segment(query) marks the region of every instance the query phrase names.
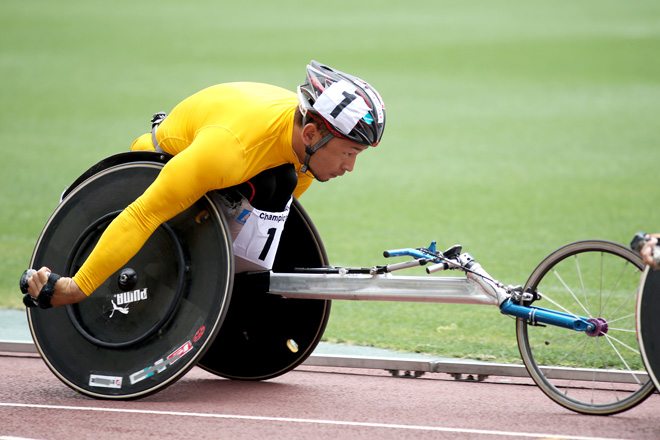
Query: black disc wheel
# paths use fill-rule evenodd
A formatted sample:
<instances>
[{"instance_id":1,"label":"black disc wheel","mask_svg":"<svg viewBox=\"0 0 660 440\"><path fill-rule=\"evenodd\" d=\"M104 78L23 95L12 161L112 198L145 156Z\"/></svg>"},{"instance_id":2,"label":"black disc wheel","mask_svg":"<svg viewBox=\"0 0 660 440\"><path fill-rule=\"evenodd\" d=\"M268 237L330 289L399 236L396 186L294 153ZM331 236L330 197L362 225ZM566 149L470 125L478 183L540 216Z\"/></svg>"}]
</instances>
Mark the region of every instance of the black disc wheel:
<instances>
[{"instance_id":1,"label":"black disc wheel","mask_svg":"<svg viewBox=\"0 0 660 440\"><path fill-rule=\"evenodd\" d=\"M237 275L227 318L215 341L204 357L199 362L199 366L217 375L233 379L252 380L264 380L284 374L304 362L320 341L329 318L331 300L288 299L266 293L258 285L259 276ZM320 237L311 220L298 201L294 199L281 239L273 268L274 272L287 272L297 268L316 268L328 264L326 252Z\"/></svg>"},{"instance_id":2,"label":"black disc wheel","mask_svg":"<svg viewBox=\"0 0 660 440\"><path fill-rule=\"evenodd\" d=\"M28 309L28 322L37 348L48 366L63 382L81 393L98 398L130 399L145 396L170 385L192 368L214 340L228 310L233 282L233 255L227 227L223 216L208 195L187 210L158 227L138 253L120 270L111 276L87 299L77 304L49 309ZM125 153L94 167L70 189L47 223L37 243L30 267L48 266L53 272L67 276L75 274L92 250L110 222L154 181L163 166L163 160L144 160L158 157L146 154ZM125 274L132 274L128 284Z\"/></svg>"}]
</instances>

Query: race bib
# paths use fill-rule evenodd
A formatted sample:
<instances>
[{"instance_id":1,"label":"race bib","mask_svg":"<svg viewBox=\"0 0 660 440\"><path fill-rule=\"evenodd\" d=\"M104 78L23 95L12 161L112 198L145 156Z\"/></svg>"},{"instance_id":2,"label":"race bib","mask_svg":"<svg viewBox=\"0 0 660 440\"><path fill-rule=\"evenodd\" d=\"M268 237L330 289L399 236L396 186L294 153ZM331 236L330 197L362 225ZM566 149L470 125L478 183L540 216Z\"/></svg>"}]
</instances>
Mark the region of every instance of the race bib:
<instances>
[{"instance_id":1,"label":"race bib","mask_svg":"<svg viewBox=\"0 0 660 440\"><path fill-rule=\"evenodd\" d=\"M291 198L286 206L285 211L276 213L260 210L253 208L251 212L245 214L245 222L240 231L233 244L234 255L251 262L266 270L270 270L273 264L283 229L290 210Z\"/></svg>"},{"instance_id":2,"label":"race bib","mask_svg":"<svg viewBox=\"0 0 660 440\"><path fill-rule=\"evenodd\" d=\"M340 81L333 84L320 95L313 106L325 119L345 133L350 133L359 121L365 117L369 117L369 107L366 102L357 92L356 87L344 81ZM374 122L372 118L368 123Z\"/></svg>"}]
</instances>

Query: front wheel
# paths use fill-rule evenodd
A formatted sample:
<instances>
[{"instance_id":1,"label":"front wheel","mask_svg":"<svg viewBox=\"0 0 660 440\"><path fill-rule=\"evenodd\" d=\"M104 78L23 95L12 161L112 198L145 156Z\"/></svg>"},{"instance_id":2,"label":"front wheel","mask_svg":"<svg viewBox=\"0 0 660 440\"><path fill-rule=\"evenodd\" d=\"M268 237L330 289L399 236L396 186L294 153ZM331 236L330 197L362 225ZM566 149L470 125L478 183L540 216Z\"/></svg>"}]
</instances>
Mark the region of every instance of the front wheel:
<instances>
[{"instance_id":1,"label":"front wheel","mask_svg":"<svg viewBox=\"0 0 660 440\"><path fill-rule=\"evenodd\" d=\"M525 318L517 318L516 327L518 344L522 358L532 378L545 394L564 407L583 414L607 415L625 411L644 401L654 390L654 386L645 370L636 337L635 324L635 309L640 276L643 266L641 259L629 249L619 244L607 241L592 240L572 243L557 250L540 263L531 275L525 287L541 294L542 300L534 302L535 306L586 318L597 325L596 330L590 332L569 330L554 326L535 325Z\"/></svg>"}]
</instances>

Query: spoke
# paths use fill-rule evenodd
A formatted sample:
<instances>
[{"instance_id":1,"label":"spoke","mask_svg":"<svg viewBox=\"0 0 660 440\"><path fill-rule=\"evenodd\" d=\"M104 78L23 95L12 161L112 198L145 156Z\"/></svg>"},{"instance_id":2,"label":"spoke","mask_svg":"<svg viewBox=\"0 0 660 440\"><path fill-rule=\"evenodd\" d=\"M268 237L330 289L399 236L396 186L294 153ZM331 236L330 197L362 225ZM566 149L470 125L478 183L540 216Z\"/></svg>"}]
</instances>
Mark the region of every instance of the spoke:
<instances>
[{"instance_id":1,"label":"spoke","mask_svg":"<svg viewBox=\"0 0 660 440\"><path fill-rule=\"evenodd\" d=\"M603 294L603 289L604 259L604 254L602 251L600 254L601 259L600 260L600 279L599 300L599 316L601 316L604 306L602 302Z\"/></svg>"},{"instance_id":2,"label":"spoke","mask_svg":"<svg viewBox=\"0 0 660 440\"><path fill-rule=\"evenodd\" d=\"M616 280L609 293L605 302L602 307L601 312L606 307L616 288L623 277L623 275L625 271L628 266L629 263L626 259L617 279Z\"/></svg>"},{"instance_id":3,"label":"spoke","mask_svg":"<svg viewBox=\"0 0 660 440\"><path fill-rule=\"evenodd\" d=\"M583 280L582 274L579 263L578 255L576 254L574 257L577 272L580 282L584 299L587 309L590 309L587 295L585 286Z\"/></svg>"},{"instance_id":4,"label":"spoke","mask_svg":"<svg viewBox=\"0 0 660 440\"><path fill-rule=\"evenodd\" d=\"M596 387L596 377L595 370L598 364L597 363L598 359L601 359L602 364L602 368L605 368L605 358L602 354L600 342L597 338L596 343L596 355L595 355L592 368L594 368L594 374L592 377L592 402L593 404L593 399ZM610 383L611 385L611 380Z\"/></svg>"},{"instance_id":5,"label":"spoke","mask_svg":"<svg viewBox=\"0 0 660 440\"><path fill-rule=\"evenodd\" d=\"M534 349L541 349L539 348L550 346L557 342L581 336L580 332L574 332L576 331L570 332L571 331L567 332L562 332L566 335L561 337L549 340L545 340L545 341L535 345L530 348Z\"/></svg>"},{"instance_id":6,"label":"spoke","mask_svg":"<svg viewBox=\"0 0 660 440\"><path fill-rule=\"evenodd\" d=\"M614 315L623 307L629 303L632 299L636 299L637 297L638 292L639 288L637 286L634 291L629 294L624 300L615 310L610 313L607 319L609 323L610 321L610 317ZM610 322L614 322L614 319L613 321Z\"/></svg>"},{"instance_id":7,"label":"spoke","mask_svg":"<svg viewBox=\"0 0 660 440\"><path fill-rule=\"evenodd\" d=\"M574 314L564 307L555 301L549 296L545 293L542 299L547 300L557 307L559 308L566 313L574 317L574 318L578 318L578 316Z\"/></svg>"},{"instance_id":8,"label":"spoke","mask_svg":"<svg viewBox=\"0 0 660 440\"><path fill-rule=\"evenodd\" d=\"M553 270L554 275L559 279L559 280L570 294L573 298L578 304L580 306L587 316L592 317L592 316L576 296L570 288L564 281L559 274L554 268ZM566 312L572 315L572 316L577 317L576 315L571 312Z\"/></svg>"},{"instance_id":9,"label":"spoke","mask_svg":"<svg viewBox=\"0 0 660 440\"><path fill-rule=\"evenodd\" d=\"M581 365L583 361L581 360L584 359L584 354L588 344L588 338L585 338L583 343L581 344L582 348L579 354L576 359L577 365ZM568 395L569 389L569 385L573 384L573 379L571 378L567 384L565 394ZM593 402L593 391L596 387L592 387L592 404ZM595 378L595 371L593 377Z\"/></svg>"},{"instance_id":10,"label":"spoke","mask_svg":"<svg viewBox=\"0 0 660 440\"><path fill-rule=\"evenodd\" d=\"M576 342L572 347L569 347L568 351L556 362L554 363L557 365L561 365L561 362L568 358L571 354L582 346L582 350L584 350L584 346L586 345L587 341L586 337L585 339L581 339L577 341ZM547 343L545 344L540 344L536 347L540 347L548 345ZM575 335L580 335L576 331ZM581 354L577 359L581 359Z\"/></svg>"},{"instance_id":11,"label":"spoke","mask_svg":"<svg viewBox=\"0 0 660 440\"><path fill-rule=\"evenodd\" d=\"M632 347L631 347L622 341L608 334L606 335L605 335L609 342L610 339L615 341L637 355L641 355L640 351L639 350ZM616 354L619 354L618 350Z\"/></svg>"},{"instance_id":12,"label":"spoke","mask_svg":"<svg viewBox=\"0 0 660 440\"><path fill-rule=\"evenodd\" d=\"M597 339L596 343L597 345L597 350L602 361L602 369L606 370L608 369L606 364L605 363L605 357L602 353L602 347L601 349L600 339ZM621 400L618 395L618 391L614 384L614 382L610 380L608 382L610 386L612 393L613 391L615 395L617 399L617 400ZM594 385L592 391L596 389L595 382L595 375L594 377L594 382L593 380Z\"/></svg>"},{"instance_id":13,"label":"spoke","mask_svg":"<svg viewBox=\"0 0 660 440\"><path fill-rule=\"evenodd\" d=\"M629 333L636 334L636 330L630 329L626 329L613 327L609 327L608 332L611 331L616 331Z\"/></svg>"},{"instance_id":14,"label":"spoke","mask_svg":"<svg viewBox=\"0 0 660 440\"><path fill-rule=\"evenodd\" d=\"M635 318L635 313L631 313L633 314L626 315L615 319L607 319L608 325L612 323L617 322L628 319Z\"/></svg>"},{"instance_id":15,"label":"spoke","mask_svg":"<svg viewBox=\"0 0 660 440\"><path fill-rule=\"evenodd\" d=\"M610 339L615 339L611 337L606 338L606 339L610 345L617 354L621 361L622 361L626 368L631 374L631 375L637 383L639 385L643 384L640 381L637 376L629 366L623 357L611 341ZM626 345L622 344L623 345L632 350L635 351ZM617 340L617 342L621 342L619 341Z\"/></svg>"}]
</instances>

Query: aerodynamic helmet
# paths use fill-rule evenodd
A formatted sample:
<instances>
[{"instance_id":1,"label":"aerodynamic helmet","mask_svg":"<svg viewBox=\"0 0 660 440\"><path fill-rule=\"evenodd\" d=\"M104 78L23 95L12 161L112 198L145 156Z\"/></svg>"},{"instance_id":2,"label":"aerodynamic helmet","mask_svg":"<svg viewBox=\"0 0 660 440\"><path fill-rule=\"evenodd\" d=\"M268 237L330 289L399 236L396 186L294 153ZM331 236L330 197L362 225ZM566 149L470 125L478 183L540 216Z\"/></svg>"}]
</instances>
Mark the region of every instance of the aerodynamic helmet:
<instances>
[{"instance_id":1,"label":"aerodynamic helmet","mask_svg":"<svg viewBox=\"0 0 660 440\"><path fill-rule=\"evenodd\" d=\"M303 126L308 123L310 118L325 125L334 136L350 140L366 146L376 146L381 140L385 124L385 107L382 99L376 90L366 82L354 76L344 73L312 60L306 69L306 82L298 87L299 108L303 116Z\"/></svg>"}]
</instances>

